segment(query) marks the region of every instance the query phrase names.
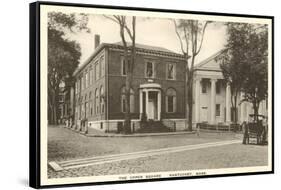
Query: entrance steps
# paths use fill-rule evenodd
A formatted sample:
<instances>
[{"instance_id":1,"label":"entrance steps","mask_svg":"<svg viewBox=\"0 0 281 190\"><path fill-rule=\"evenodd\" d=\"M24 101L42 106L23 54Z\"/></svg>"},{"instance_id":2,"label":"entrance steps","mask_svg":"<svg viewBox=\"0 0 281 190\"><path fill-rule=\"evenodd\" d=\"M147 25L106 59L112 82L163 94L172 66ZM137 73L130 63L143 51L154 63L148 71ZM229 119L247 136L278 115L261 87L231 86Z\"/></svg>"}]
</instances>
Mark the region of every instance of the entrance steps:
<instances>
[{"instance_id":1,"label":"entrance steps","mask_svg":"<svg viewBox=\"0 0 281 190\"><path fill-rule=\"evenodd\" d=\"M167 132L171 132L174 130L170 128L163 124L163 122L161 121L147 120L149 121L143 121L142 120L140 129L137 130L137 132L142 133L154 133L152 132L156 133Z\"/></svg>"}]
</instances>

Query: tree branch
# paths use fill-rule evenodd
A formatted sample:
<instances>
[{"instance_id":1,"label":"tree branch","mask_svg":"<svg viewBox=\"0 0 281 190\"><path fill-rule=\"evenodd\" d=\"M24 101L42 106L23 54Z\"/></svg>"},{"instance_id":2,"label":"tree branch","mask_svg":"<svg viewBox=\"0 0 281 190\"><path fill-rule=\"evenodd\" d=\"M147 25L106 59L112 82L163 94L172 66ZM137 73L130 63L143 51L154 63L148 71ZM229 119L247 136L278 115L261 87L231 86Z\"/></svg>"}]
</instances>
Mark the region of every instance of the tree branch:
<instances>
[{"instance_id":1,"label":"tree branch","mask_svg":"<svg viewBox=\"0 0 281 190\"><path fill-rule=\"evenodd\" d=\"M200 45L198 49L195 54L197 55L200 51L202 46L205 33L206 28L209 23L211 23L211 21L206 21L206 23L205 23L202 31L202 35Z\"/></svg>"},{"instance_id":2,"label":"tree branch","mask_svg":"<svg viewBox=\"0 0 281 190\"><path fill-rule=\"evenodd\" d=\"M174 25L175 27L175 31L178 38L180 42L181 49L183 54L187 54L186 53L183 48L183 45L182 40L178 31L176 22L173 18Z\"/></svg>"}]
</instances>

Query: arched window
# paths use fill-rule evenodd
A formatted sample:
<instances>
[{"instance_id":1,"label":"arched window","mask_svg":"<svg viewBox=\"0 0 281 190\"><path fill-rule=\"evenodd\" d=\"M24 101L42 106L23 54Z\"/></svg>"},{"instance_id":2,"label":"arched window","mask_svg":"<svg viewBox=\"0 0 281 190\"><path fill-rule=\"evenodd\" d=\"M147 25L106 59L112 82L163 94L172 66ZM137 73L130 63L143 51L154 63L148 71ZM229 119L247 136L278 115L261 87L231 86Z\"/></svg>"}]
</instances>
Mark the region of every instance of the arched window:
<instances>
[{"instance_id":1,"label":"arched window","mask_svg":"<svg viewBox=\"0 0 281 190\"><path fill-rule=\"evenodd\" d=\"M99 91L97 88L95 91L95 113L98 114L99 112Z\"/></svg>"},{"instance_id":2,"label":"arched window","mask_svg":"<svg viewBox=\"0 0 281 190\"><path fill-rule=\"evenodd\" d=\"M93 102L92 98L93 100L92 95L92 91L90 91L89 94L89 106L88 104L89 108L89 116L92 116L93 114L93 103L91 102Z\"/></svg>"},{"instance_id":3,"label":"arched window","mask_svg":"<svg viewBox=\"0 0 281 190\"><path fill-rule=\"evenodd\" d=\"M166 92L166 112L171 113L177 112L176 111L176 91L172 88L168 88Z\"/></svg>"},{"instance_id":4,"label":"arched window","mask_svg":"<svg viewBox=\"0 0 281 190\"><path fill-rule=\"evenodd\" d=\"M121 110L124 114L126 111L126 90L125 85L123 88L122 86L121 93ZM130 90L130 113L134 113L134 92L132 88Z\"/></svg>"},{"instance_id":5,"label":"arched window","mask_svg":"<svg viewBox=\"0 0 281 190\"><path fill-rule=\"evenodd\" d=\"M105 99L104 94L104 89L102 85L100 88L100 105L101 113L104 113L104 97Z\"/></svg>"}]
</instances>

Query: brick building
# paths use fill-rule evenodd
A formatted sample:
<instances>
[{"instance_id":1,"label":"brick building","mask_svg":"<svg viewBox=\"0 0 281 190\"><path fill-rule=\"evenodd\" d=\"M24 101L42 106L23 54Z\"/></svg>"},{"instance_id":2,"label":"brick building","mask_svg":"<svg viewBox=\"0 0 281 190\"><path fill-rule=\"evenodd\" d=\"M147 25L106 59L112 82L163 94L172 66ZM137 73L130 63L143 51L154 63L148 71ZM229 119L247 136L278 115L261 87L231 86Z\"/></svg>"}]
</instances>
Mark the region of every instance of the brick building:
<instances>
[{"instance_id":1,"label":"brick building","mask_svg":"<svg viewBox=\"0 0 281 190\"><path fill-rule=\"evenodd\" d=\"M182 55L175 53L164 48L144 45L136 44L136 61L133 76L130 101L130 108L132 115L132 125L136 124L140 119L142 114L146 115L148 120L160 121L167 124L172 121L176 126L177 130L183 130L185 127L185 88L184 59ZM109 44L105 43L99 44L99 36L95 36L95 50L85 63L74 72L75 80L76 78L74 102L75 110L74 119L77 127L81 128L81 121L86 119L88 127L106 131L116 131L118 122L124 122L125 104L125 89L126 69L123 54L123 48L122 43Z\"/></svg>"}]
</instances>

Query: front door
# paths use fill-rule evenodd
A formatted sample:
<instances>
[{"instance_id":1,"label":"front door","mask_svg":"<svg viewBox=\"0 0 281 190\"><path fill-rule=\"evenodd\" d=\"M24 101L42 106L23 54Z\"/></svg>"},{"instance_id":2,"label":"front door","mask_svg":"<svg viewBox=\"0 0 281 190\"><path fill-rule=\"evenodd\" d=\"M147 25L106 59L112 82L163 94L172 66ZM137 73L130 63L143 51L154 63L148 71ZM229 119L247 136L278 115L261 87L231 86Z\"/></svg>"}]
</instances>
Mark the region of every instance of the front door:
<instances>
[{"instance_id":1,"label":"front door","mask_svg":"<svg viewBox=\"0 0 281 190\"><path fill-rule=\"evenodd\" d=\"M200 121L203 122L207 122L208 120L208 108L206 107L202 107L201 110L200 117Z\"/></svg>"},{"instance_id":2,"label":"front door","mask_svg":"<svg viewBox=\"0 0 281 190\"><path fill-rule=\"evenodd\" d=\"M148 101L147 116L148 119L157 120L157 113L158 115L157 108L157 92L155 92L151 91L150 93L149 91L148 97Z\"/></svg>"}]
</instances>

